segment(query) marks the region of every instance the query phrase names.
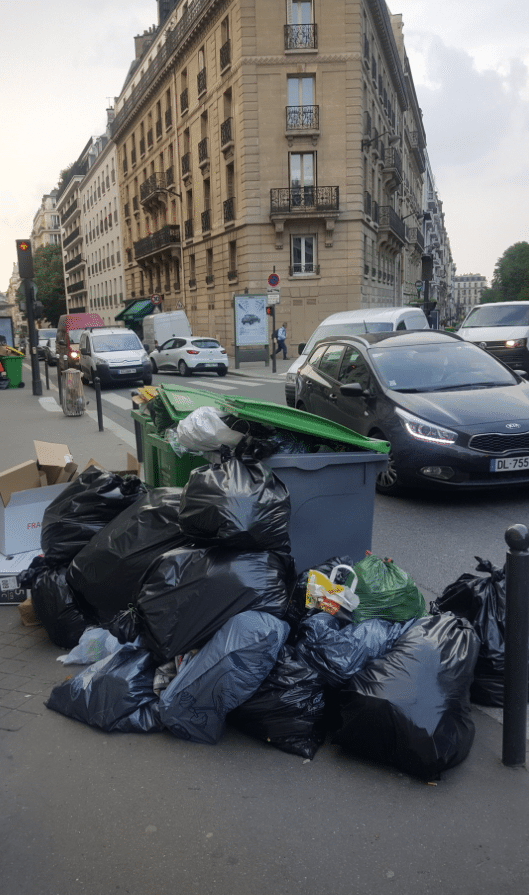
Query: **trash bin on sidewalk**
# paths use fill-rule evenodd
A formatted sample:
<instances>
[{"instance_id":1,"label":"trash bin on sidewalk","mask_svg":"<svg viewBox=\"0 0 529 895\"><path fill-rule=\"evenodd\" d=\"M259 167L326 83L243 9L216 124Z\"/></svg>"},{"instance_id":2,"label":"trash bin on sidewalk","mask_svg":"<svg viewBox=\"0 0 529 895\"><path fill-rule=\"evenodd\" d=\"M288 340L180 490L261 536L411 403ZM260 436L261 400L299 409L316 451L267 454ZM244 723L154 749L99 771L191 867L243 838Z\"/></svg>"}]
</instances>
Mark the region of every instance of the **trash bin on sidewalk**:
<instances>
[{"instance_id":1,"label":"trash bin on sidewalk","mask_svg":"<svg viewBox=\"0 0 529 895\"><path fill-rule=\"evenodd\" d=\"M62 408L65 415L70 416L79 416L85 413L85 404L84 393L80 370L71 368L62 371L61 387L62 399Z\"/></svg>"},{"instance_id":2,"label":"trash bin on sidewalk","mask_svg":"<svg viewBox=\"0 0 529 895\"><path fill-rule=\"evenodd\" d=\"M22 355L20 356L2 356L1 361L5 371L6 375L9 380L9 388L18 388L22 382Z\"/></svg>"},{"instance_id":3,"label":"trash bin on sidewalk","mask_svg":"<svg viewBox=\"0 0 529 895\"><path fill-rule=\"evenodd\" d=\"M145 483L154 487L182 487L188 482L190 473L195 467L204 466L207 462L203 456L186 453L181 456L177 455L170 443L159 436L154 432L149 432L146 436L144 459L144 479Z\"/></svg>"}]
</instances>

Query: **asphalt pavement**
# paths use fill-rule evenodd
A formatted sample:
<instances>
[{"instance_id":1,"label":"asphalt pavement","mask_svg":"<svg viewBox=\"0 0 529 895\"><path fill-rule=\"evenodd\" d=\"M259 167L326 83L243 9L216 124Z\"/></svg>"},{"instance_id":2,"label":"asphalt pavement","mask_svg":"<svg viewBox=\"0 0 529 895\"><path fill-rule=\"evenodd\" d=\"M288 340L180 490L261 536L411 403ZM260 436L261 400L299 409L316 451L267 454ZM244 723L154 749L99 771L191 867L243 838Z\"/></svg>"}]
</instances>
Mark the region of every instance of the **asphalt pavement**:
<instances>
[{"instance_id":1,"label":"asphalt pavement","mask_svg":"<svg viewBox=\"0 0 529 895\"><path fill-rule=\"evenodd\" d=\"M353 895L445 895L454 891L463 895L520 895L529 884L528 774L525 768L508 768L502 764L502 725L493 717L473 707L476 735L469 757L437 781L421 782L393 769L349 758L327 741L310 763L228 729L217 746L201 746L163 734L107 734L47 710L44 704L53 686L78 669L66 668L56 660L63 651L53 646L42 627L24 627L17 606L0 606L0 743L2 792L0 865L3 895L126 895L160 894L171 891L218 895ZM2 469L34 457L33 439L66 444L81 469L93 457L109 469L124 468L131 443L110 429L100 432L95 416L66 417L57 403L55 390L43 388L42 397L33 396L30 365L24 362L25 388L0 390L0 456ZM291 361L279 361L277 374L263 365L244 365L240 375L264 376L283 375Z\"/></svg>"}]
</instances>

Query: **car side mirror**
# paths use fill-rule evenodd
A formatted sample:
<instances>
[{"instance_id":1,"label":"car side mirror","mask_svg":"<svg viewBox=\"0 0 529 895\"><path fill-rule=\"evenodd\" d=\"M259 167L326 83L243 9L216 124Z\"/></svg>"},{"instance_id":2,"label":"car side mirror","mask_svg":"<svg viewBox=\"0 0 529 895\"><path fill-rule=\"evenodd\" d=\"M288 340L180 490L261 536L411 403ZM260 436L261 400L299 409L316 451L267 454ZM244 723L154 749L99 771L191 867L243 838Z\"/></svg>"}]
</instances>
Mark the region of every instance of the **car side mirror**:
<instances>
[{"instance_id":1,"label":"car side mirror","mask_svg":"<svg viewBox=\"0 0 529 895\"><path fill-rule=\"evenodd\" d=\"M306 343L299 343L298 346L298 353L299 355L303 354L304 348L305 350Z\"/></svg>"},{"instance_id":2,"label":"car side mirror","mask_svg":"<svg viewBox=\"0 0 529 895\"><path fill-rule=\"evenodd\" d=\"M340 386L340 393L346 397L360 397L369 394L368 390L364 390L360 383L356 382L357 383L350 383Z\"/></svg>"}]
</instances>

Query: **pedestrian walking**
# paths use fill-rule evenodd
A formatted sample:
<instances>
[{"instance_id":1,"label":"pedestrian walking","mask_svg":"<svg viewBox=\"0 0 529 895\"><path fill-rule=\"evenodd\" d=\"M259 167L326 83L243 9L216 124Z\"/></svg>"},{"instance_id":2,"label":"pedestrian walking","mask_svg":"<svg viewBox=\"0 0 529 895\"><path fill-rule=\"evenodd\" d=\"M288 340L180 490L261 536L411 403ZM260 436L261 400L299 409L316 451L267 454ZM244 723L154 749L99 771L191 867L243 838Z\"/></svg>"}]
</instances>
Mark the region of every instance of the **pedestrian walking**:
<instances>
[{"instance_id":1,"label":"pedestrian walking","mask_svg":"<svg viewBox=\"0 0 529 895\"><path fill-rule=\"evenodd\" d=\"M273 358L277 353L283 352L283 359L287 360L286 333L287 323L285 322L278 328L276 336L277 346L274 350L271 356Z\"/></svg>"}]
</instances>

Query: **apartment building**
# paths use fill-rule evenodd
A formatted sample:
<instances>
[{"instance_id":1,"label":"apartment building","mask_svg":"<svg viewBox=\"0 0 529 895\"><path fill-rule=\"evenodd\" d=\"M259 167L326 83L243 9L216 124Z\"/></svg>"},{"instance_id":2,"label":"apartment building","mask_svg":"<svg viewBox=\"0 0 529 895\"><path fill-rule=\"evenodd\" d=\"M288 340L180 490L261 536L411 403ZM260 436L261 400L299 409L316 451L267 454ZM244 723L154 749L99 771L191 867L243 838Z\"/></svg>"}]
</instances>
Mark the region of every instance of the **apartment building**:
<instances>
[{"instance_id":1,"label":"apartment building","mask_svg":"<svg viewBox=\"0 0 529 895\"><path fill-rule=\"evenodd\" d=\"M43 196L40 206L34 218L31 234L31 243L33 254L39 248L51 244L61 245L60 220L57 211L57 189L53 189L50 193Z\"/></svg>"},{"instance_id":2,"label":"apartment building","mask_svg":"<svg viewBox=\"0 0 529 895\"><path fill-rule=\"evenodd\" d=\"M402 16L390 14L384 0L341 0L330 5L318 0L196 0L159 3L159 24L136 39L137 54L116 104L111 133L116 144L123 228L125 301L161 294L164 310L184 307L195 331L218 336L228 347L233 345L233 293L266 294L268 275L279 274L281 310L294 342L303 340L326 314L343 309L402 304L417 296L413 285L420 274L423 245L422 200L426 139L403 38Z\"/></svg>"},{"instance_id":3,"label":"apartment building","mask_svg":"<svg viewBox=\"0 0 529 895\"><path fill-rule=\"evenodd\" d=\"M453 286L453 299L458 315L458 319L462 319L471 309L474 306L481 303L481 297L483 290L488 286L486 277L479 274L470 273L458 276L455 276Z\"/></svg>"},{"instance_id":4,"label":"apartment building","mask_svg":"<svg viewBox=\"0 0 529 895\"><path fill-rule=\"evenodd\" d=\"M69 168L58 188L57 203L57 211L60 221L67 309L68 313L83 312L87 311L87 302L86 261L83 252L83 243L82 208L80 198L81 183L88 169L88 154L92 146L91 137L76 162Z\"/></svg>"}]
</instances>

